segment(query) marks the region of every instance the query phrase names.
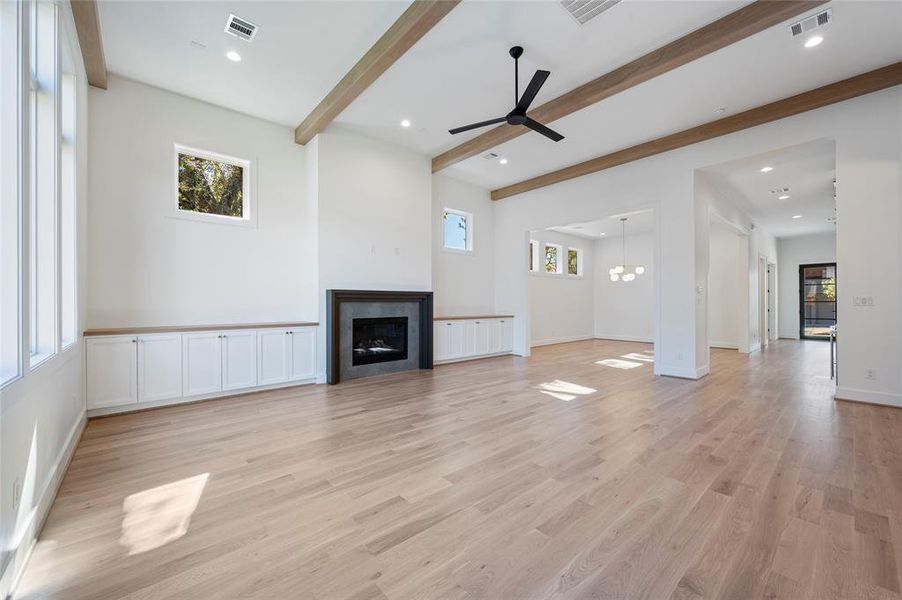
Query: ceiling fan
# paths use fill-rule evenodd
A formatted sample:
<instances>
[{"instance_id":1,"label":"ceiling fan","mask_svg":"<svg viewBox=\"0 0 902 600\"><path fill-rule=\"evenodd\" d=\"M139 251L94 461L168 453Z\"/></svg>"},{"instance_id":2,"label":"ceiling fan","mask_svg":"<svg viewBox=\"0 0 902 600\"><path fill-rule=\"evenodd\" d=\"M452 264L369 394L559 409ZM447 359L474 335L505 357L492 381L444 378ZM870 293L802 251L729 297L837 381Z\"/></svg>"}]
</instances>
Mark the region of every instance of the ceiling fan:
<instances>
[{"instance_id":1,"label":"ceiling fan","mask_svg":"<svg viewBox=\"0 0 902 600\"><path fill-rule=\"evenodd\" d=\"M518 87L518 59L523 53L523 47L515 46L508 51L515 61L515 108L505 116L450 129L448 133L455 134L490 125L505 122L511 125L523 125L557 142L565 138L562 135L527 116L526 112L550 74L548 70L537 70L522 96L518 98L519 94Z\"/></svg>"}]
</instances>

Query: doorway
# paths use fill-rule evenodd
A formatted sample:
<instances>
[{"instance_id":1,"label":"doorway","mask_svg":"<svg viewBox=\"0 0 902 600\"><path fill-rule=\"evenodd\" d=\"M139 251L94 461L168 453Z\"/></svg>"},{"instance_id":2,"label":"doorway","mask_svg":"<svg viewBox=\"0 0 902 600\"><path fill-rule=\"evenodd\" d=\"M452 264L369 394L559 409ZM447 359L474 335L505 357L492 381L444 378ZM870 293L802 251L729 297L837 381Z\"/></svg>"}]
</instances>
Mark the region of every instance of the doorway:
<instances>
[{"instance_id":1,"label":"doorway","mask_svg":"<svg viewBox=\"0 0 902 600\"><path fill-rule=\"evenodd\" d=\"M800 339L806 339L829 340L831 327L837 323L836 296L836 263L819 263L817 264L803 264L799 266Z\"/></svg>"}]
</instances>

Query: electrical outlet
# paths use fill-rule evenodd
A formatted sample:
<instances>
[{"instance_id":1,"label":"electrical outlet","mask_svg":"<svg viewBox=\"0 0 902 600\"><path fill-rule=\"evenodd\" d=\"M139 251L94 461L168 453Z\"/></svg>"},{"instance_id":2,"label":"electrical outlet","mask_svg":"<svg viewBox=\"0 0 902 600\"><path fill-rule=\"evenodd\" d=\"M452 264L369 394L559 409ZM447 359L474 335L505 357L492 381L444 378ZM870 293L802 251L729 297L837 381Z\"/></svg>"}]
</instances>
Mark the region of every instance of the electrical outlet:
<instances>
[{"instance_id":1,"label":"electrical outlet","mask_svg":"<svg viewBox=\"0 0 902 600\"><path fill-rule=\"evenodd\" d=\"M877 374L877 373L875 369L866 369L865 372L865 376L867 380L872 380L870 381L876 380Z\"/></svg>"},{"instance_id":2,"label":"electrical outlet","mask_svg":"<svg viewBox=\"0 0 902 600\"><path fill-rule=\"evenodd\" d=\"M21 500L21 482L19 478L16 478L13 483L12 496L12 511L18 511Z\"/></svg>"}]
</instances>

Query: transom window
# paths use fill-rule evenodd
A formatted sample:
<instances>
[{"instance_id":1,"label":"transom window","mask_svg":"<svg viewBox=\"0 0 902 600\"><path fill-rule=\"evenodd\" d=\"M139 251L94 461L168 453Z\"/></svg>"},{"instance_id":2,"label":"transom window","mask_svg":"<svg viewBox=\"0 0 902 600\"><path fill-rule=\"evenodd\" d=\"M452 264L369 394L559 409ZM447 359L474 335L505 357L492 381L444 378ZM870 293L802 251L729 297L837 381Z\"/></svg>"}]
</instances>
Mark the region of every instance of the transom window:
<instances>
[{"instance_id":1,"label":"transom window","mask_svg":"<svg viewBox=\"0 0 902 600\"><path fill-rule=\"evenodd\" d=\"M560 246L552 244L545 244L544 249L544 269L546 273L557 274L562 273L561 254L562 254Z\"/></svg>"},{"instance_id":2,"label":"transom window","mask_svg":"<svg viewBox=\"0 0 902 600\"><path fill-rule=\"evenodd\" d=\"M581 259L580 252L577 248L569 248L567 252L567 275L582 275Z\"/></svg>"},{"instance_id":3,"label":"transom window","mask_svg":"<svg viewBox=\"0 0 902 600\"><path fill-rule=\"evenodd\" d=\"M189 216L203 220L225 222L250 221L250 162L243 159L176 145L177 192L176 209L179 216Z\"/></svg>"},{"instance_id":4,"label":"transom window","mask_svg":"<svg viewBox=\"0 0 902 600\"><path fill-rule=\"evenodd\" d=\"M471 251L473 247L472 223L473 219L472 214L461 211L446 208L443 212L443 247L447 249L459 251Z\"/></svg>"}]
</instances>

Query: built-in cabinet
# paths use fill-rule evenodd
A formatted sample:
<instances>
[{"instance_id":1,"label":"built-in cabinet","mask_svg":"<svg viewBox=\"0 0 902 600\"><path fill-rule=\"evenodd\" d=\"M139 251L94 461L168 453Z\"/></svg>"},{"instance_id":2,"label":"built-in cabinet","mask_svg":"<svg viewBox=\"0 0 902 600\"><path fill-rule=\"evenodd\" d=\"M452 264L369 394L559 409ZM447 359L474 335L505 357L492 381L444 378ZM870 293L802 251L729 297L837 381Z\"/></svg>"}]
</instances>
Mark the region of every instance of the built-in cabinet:
<instances>
[{"instance_id":1,"label":"built-in cabinet","mask_svg":"<svg viewBox=\"0 0 902 600\"><path fill-rule=\"evenodd\" d=\"M138 408L141 403L163 403L223 395L234 391L311 382L315 379L316 327L305 327L270 329L245 329L129 335L110 335L86 337L86 372L88 409L105 409L120 407L124 410Z\"/></svg>"},{"instance_id":2,"label":"built-in cabinet","mask_svg":"<svg viewBox=\"0 0 902 600\"><path fill-rule=\"evenodd\" d=\"M434 321L434 362L462 360L509 353L512 351L512 318L484 318L441 320Z\"/></svg>"}]
</instances>

